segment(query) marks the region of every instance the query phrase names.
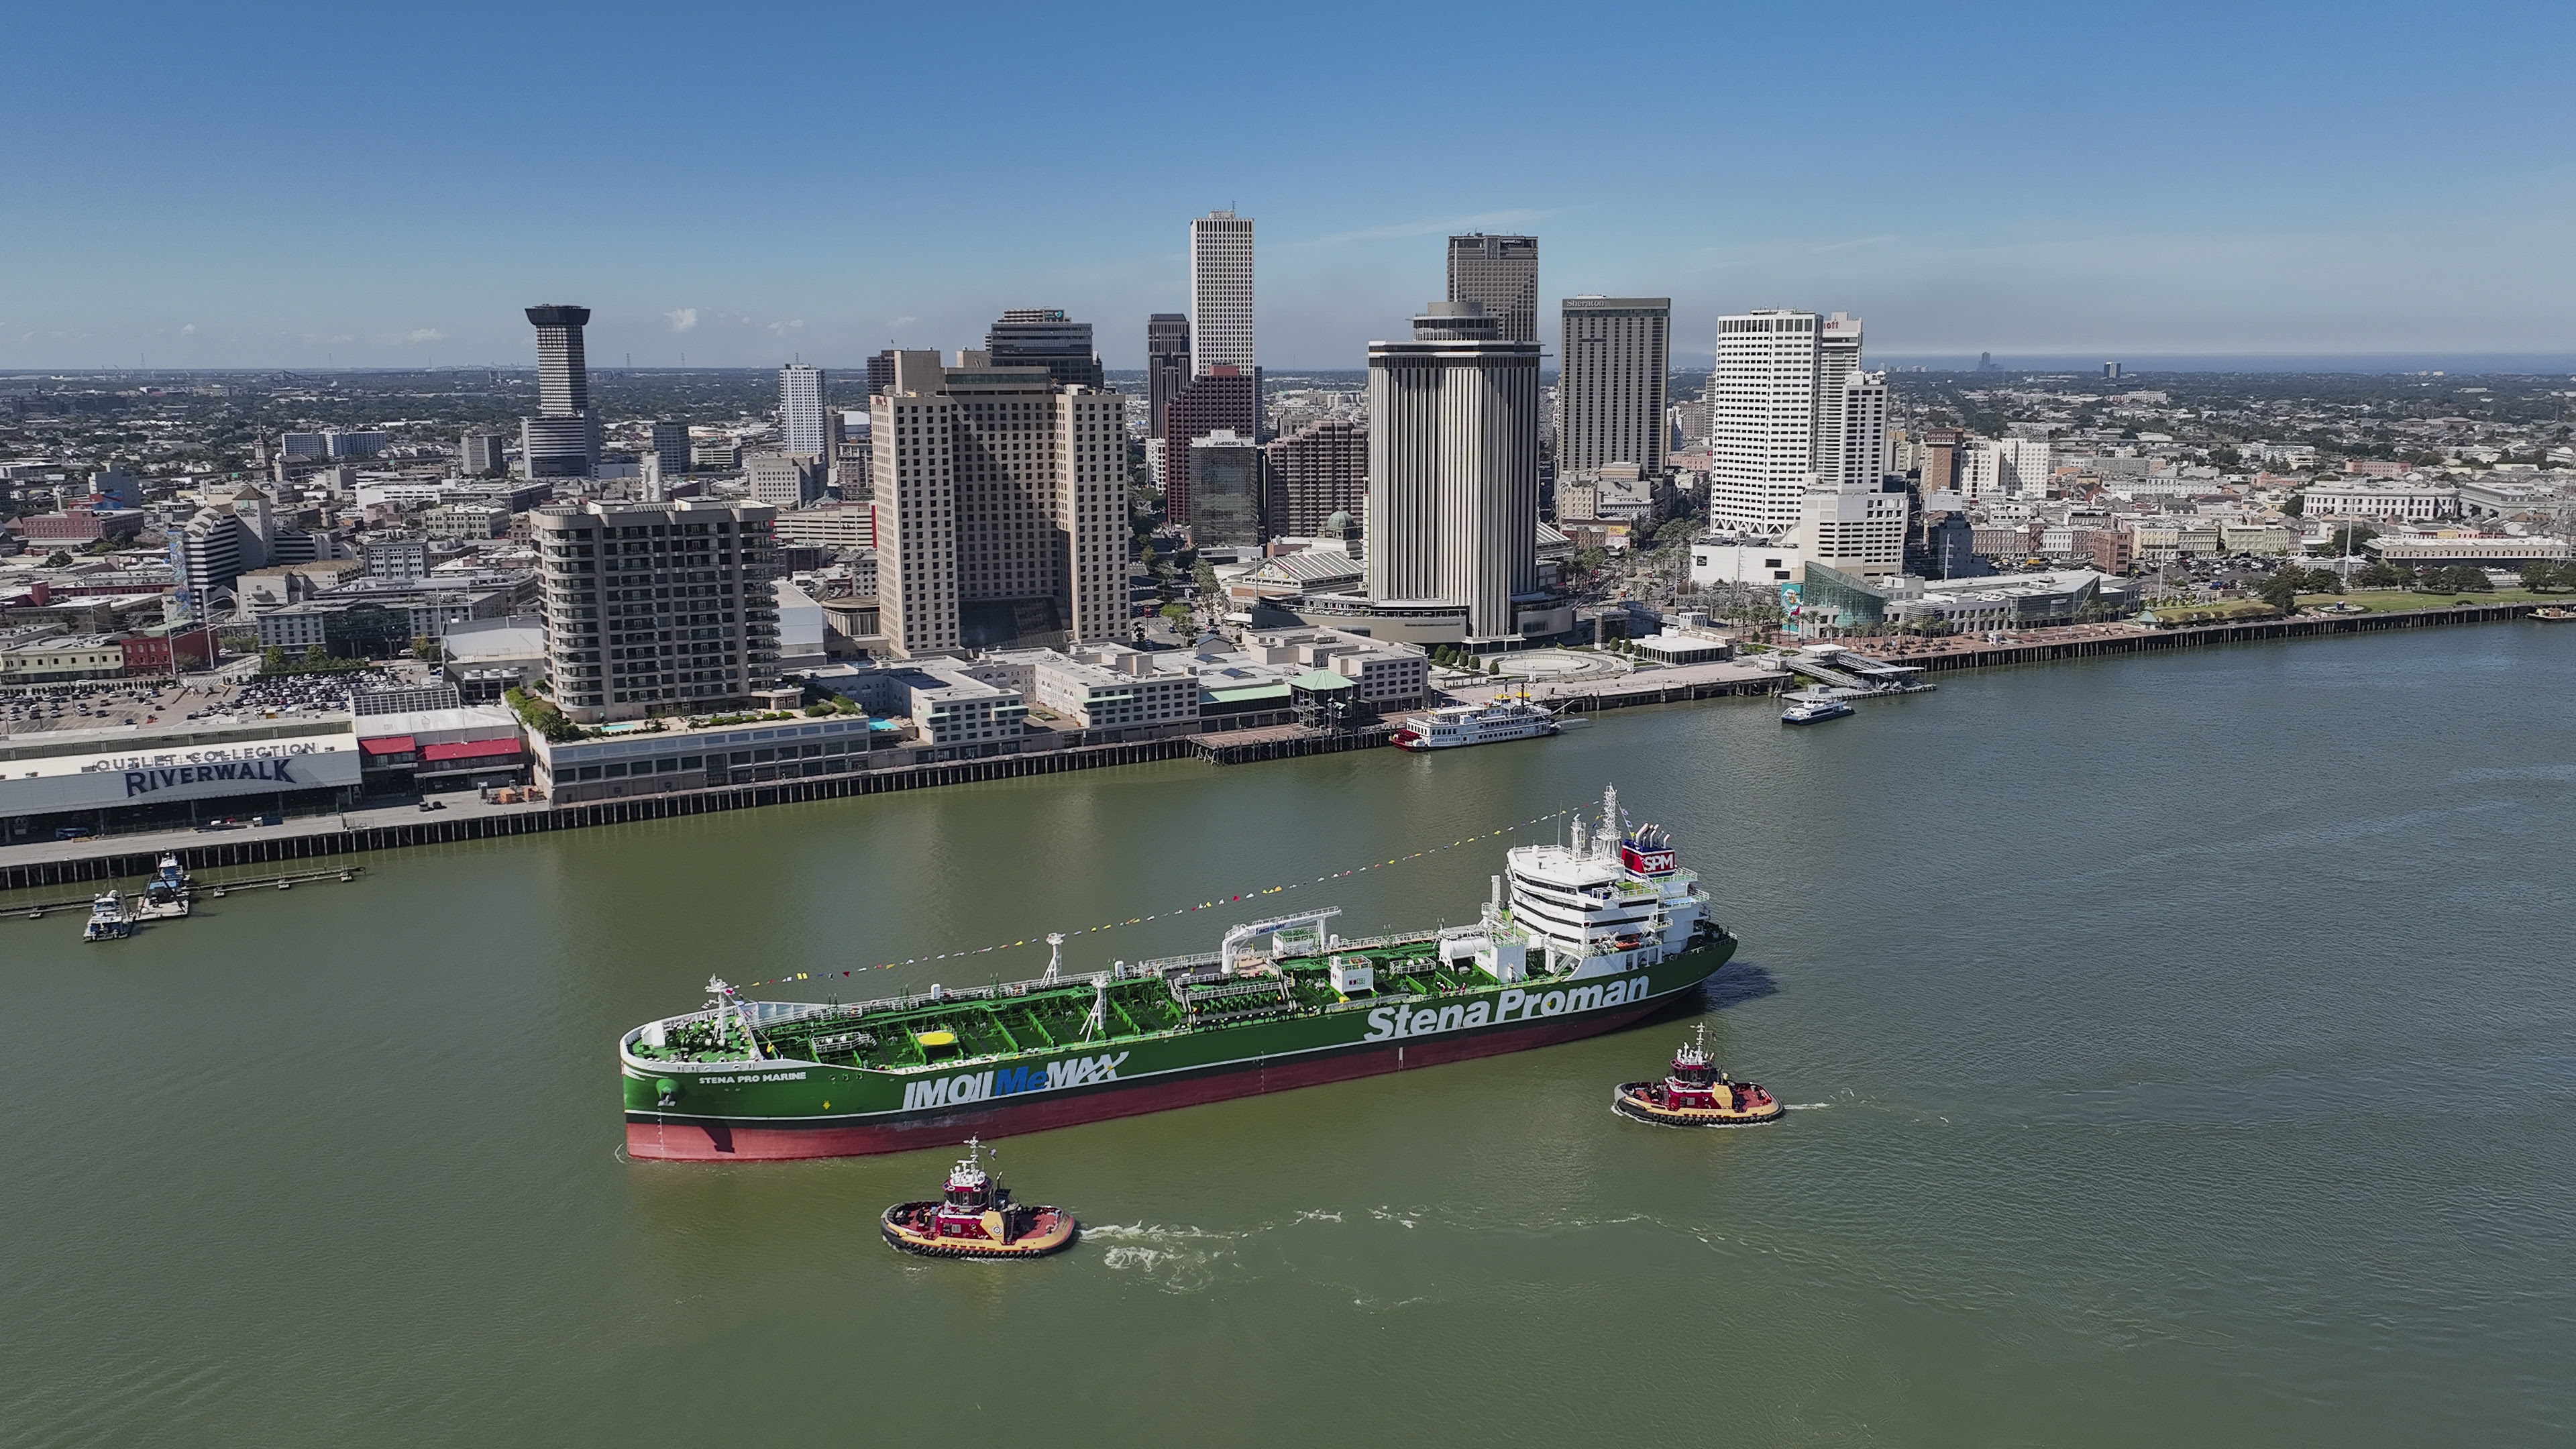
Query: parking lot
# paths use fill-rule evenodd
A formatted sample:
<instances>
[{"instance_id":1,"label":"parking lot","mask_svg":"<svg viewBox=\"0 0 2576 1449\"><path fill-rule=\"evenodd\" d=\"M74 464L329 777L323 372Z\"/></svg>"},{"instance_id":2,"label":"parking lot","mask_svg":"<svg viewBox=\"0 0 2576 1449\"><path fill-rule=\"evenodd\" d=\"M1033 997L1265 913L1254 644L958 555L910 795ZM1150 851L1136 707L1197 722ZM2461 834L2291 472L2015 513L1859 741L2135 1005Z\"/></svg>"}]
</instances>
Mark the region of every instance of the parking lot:
<instances>
[{"instance_id":1,"label":"parking lot","mask_svg":"<svg viewBox=\"0 0 2576 1449\"><path fill-rule=\"evenodd\" d=\"M0 696L0 735L18 736L53 731L173 725L206 720L283 717L341 712L351 690L427 682L432 671L409 661L375 666L360 673L259 676L254 663L241 661L223 670L193 673L173 681L169 676L29 686Z\"/></svg>"}]
</instances>

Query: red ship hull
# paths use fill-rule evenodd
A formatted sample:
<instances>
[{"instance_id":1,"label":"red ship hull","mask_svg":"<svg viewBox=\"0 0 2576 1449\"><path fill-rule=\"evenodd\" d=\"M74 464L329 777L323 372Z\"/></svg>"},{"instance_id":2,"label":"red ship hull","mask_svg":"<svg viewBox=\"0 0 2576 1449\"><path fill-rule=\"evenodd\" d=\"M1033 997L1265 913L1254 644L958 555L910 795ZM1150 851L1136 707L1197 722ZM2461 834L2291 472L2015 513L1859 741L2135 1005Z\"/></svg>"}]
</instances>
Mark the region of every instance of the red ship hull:
<instances>
[{"instance_id":1,"label":"red ship hull","mask_svg":"<svg viewBox=\"0 0 2576 1449\"><path fill-rule=\"evenodd\" d=\"M1496 1055L1588 1037L1619 1028L1695 995L1685 991L1620 1010L1459 1035L1420 1038L1312 1056L1250 1063L1181 1076L1118 1083L886 1125L821 1124L810 1128L628 1121L627 1152L636 1159L693 1161L768 1161L876 1154L955 1146L971 1135L990 1137L1033 1132Z\"/></svg>"}]
</instances>

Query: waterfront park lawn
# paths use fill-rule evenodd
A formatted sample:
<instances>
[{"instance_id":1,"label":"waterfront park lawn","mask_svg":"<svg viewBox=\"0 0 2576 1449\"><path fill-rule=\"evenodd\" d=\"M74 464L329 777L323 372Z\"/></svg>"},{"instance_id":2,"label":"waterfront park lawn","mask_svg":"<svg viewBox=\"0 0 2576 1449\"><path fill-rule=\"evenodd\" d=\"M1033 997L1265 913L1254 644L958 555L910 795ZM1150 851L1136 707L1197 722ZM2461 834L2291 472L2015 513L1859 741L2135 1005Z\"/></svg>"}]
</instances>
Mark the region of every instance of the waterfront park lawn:
<instances>
[{"instance_id":1,"label":"waterfront park lawn","mask_svg":"<svg viewBox=\"0 0 2576 1449\"><path fill-rule=\"evenodd\" d=\"M2392 589L2357 589L2347 594L2301 593L2298 604L2305 610L2345 601L2372 612L2447 608L2458 602L2480 606L2539 602L2576 603L2576 597L2562 592L2540 593L2525 589L2499 589L2485 592L2463 593L2440 592L2430 593Z\"/></svg>"}]
</instances>

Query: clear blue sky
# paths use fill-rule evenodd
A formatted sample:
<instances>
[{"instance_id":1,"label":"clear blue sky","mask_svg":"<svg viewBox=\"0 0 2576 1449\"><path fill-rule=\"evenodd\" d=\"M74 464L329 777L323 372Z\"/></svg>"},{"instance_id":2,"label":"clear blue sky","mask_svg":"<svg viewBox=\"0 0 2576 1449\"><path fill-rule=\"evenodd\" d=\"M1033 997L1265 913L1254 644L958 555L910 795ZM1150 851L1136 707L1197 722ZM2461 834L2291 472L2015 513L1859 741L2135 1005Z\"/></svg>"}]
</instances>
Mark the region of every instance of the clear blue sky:
<instances>
[{"instance_id":1,"label":"clear blue sky","mask_svg":"<svg viewBox=\"0 0 2576 1449\"><path fill-rule=\"evenodd\" d=\"M0 367L418 365L532 360L527 303L589 304L593 363L851 364L879 346L966 347L1004 306L1058 305L1093 323L1110 366L1138 366L1146 313L1186 307L1186 220L1229 202L1258 221L1260 351L1272 368L1349 367L1441 286L1441 236L1456 228L1539 234L1544 300L1580 292L1674 296L1677 362L1706 358L1717 313L1774 304L1862 314L1872 355L2576 351L2576 159L2562 98L2576 6L2330 5L1216 5L141 4L18 6L9 27L11 126L0 156Z\"/></svg>"}]
</instances>

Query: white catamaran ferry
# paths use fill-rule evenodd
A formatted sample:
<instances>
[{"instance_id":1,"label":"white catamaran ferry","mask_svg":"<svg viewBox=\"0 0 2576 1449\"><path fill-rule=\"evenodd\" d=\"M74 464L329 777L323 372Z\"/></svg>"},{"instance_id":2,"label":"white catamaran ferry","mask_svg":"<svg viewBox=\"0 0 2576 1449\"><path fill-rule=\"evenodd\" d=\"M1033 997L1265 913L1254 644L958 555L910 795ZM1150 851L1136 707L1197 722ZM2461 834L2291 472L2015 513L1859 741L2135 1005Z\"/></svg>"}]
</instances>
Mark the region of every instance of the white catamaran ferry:
<instances>
[{"instance_id":1,"label":"white catamaran ferry","mask_svg":"<svg viewBox=\"0 0 2576 1449\"><path fill-rule=\"evenodd\" d=\"M1401 749L1427 751L1555 735L1561 727L1546 707L1523 698L1499 699L1488 704L1464 704L1448 706L1406 719L1389 741Z\"/></svg>"}]
</instances>

